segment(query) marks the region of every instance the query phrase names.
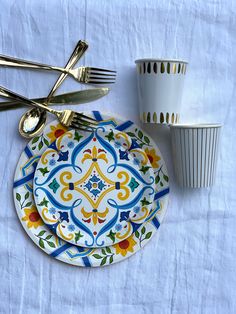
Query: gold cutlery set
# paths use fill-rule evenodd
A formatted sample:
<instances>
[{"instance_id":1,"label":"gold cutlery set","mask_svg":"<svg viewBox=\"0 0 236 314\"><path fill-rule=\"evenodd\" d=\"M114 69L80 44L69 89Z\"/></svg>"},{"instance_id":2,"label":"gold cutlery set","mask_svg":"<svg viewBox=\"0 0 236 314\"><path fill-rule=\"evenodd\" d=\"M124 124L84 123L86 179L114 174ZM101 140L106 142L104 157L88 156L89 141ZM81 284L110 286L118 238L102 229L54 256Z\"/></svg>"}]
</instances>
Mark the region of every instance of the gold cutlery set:
<instances>
[{"instance_id":1,"label":"gold cutlery set","mask_svg":"<svg viewBox=\"0 0 236 314\"><path fill-rule=\"evenodd\" d=\"M35 107L28 111L21 117L19 125L19 131L22 136L26 138L32 138L40 134L43 130L46 124L47 112L56 115L60 123L66 127L69 127L86 131L91 131L95 128L97 123L95 119L88 117L81 113L66 109L61 111L50 108L47 106L58 104L63 104L67 105L84 103L96 100L108 94L110 88L96 88L72 92L54 96L55 93L59 87L68 76L72 77L78 82L84 84L99 85L115 83L116 75L116 71L94 67L85 67L85 66L74 68L75 64L80 60L88 48L88 44L84 41L80 40L77 44L65 67L65 68L43 64L35 62L23 60L7 56L0 55L0 66L21 68L26 69L54 71L62 72L52 88L47 97L33 99L31 100L25 97L7 89L0 85L0 96L12 100L8 102L0 102L0 111L14 109L24 106L30 106Z\"/></svg>"}]
</instances>

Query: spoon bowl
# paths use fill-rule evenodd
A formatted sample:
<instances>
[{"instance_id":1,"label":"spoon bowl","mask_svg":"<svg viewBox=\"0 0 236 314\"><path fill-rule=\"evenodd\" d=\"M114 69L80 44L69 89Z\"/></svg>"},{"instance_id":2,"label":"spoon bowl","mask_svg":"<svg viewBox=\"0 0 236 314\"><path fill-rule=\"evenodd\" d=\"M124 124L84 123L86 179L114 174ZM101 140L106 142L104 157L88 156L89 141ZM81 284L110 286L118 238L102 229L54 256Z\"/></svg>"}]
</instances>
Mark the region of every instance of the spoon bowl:
<instances>
[{"instance_id":1,"label":"spoon bowl","mask_svg":"<svg viewBox=\"0 0 236 314\"><path fill-rule=\"evenodd\" d=\"M23 114L20 120L19 125L19 132L21 136L28 139L32 138L41 134L45 126L47 118L47 112L43 110L41 110L37 108L32 108L34 109L30 110Z\"/></svg>"}]
</instances>

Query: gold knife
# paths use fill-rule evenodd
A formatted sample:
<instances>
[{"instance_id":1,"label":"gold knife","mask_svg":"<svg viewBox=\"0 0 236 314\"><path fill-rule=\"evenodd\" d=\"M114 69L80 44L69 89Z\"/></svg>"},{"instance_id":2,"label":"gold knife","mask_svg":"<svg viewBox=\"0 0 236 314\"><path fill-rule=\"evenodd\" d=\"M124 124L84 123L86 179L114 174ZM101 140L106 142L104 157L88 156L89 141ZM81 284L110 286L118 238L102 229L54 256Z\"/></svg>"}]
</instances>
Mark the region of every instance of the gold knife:
<instances>
[{"instance_id":1,"label":"gold knife","mask_svg":"<svg viewBox=\"0 0 236 314\"><path fill-rule=\"evenodd\" d=\"M79 104L91 102L96 100L108 94L110 90L110 89L105 87L103 88L97 88L84 90L61 94L60 95L52 96L50 99L50 103L47 105L63 105L61 104L70 105ZM0 102L0 111L4 111L8 110L17 109L21 107L24 107L24 104L12 101L10 102ZM44 98L40 98L32 99L35 101L40 103L44 103L47 97L42 97Z\"/></svg>"}]
</instances>

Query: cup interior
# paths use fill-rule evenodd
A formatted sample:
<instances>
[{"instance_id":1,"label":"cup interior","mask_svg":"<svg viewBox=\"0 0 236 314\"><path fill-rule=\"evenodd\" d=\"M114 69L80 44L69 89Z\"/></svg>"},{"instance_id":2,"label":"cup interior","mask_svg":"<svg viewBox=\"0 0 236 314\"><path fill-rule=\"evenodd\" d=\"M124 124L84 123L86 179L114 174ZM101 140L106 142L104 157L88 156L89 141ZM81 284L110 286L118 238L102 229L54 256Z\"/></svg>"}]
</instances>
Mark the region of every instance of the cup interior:
<instances>
[{"instance_id":1,"label":"cup interior","mask_svg":"<svg viewBox=\"0 0 236 314\"><path fill-rule=\"evenodd\" d=\"M137 63L148 62L170 62L183 63L188 64L188 61L183 60L181 59L177 59L161 58L142 58L144 59L139 59L135 60L136 65Z\"/></svg>"},{"instance_id":2,"label":"cup interior","mask_svg":"<svg viewBox=\"0 0 236 314\"><path fill-rule=\"evenodd\" d=\"M218 123L200 123L198 124L169 124L170 128L175 128L190 129L194 129L211 128L219 128L223 126L222 124Z\"/></svg>"}]
</instances>

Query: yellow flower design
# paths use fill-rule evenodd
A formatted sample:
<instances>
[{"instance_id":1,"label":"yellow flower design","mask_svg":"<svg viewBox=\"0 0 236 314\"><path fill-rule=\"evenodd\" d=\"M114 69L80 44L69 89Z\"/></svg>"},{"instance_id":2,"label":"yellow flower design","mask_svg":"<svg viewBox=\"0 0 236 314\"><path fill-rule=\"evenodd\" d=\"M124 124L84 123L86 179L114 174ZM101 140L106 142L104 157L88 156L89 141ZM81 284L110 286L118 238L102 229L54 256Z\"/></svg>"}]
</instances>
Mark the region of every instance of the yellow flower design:
<instances>
[{"instance_id":1,"label":"yellow flower design","mask_svg":"<svg viewBox=\"0 0 236 314\"><path fill-rule=\"evenodd\" d=\"M150 151L147 147L145 150L145 152L153 168L159 168L159 166L158 162L161 158L157 155L154 148L150 149Z\"/></svg>"},{"instance_id":2,"label":"yellow flower design","mask_svg":"<svg viewBox=\"0 0 236 314\"><path fill-rule=\"evenodd\" d=\"M98 212L98 210L96 209L94 209L90 212L86 212L84 208L84 206L81 211L84 217L87 218L87 221L84 222L90 222L90 221L92 217L93 224L96 225L97 223L97 222L102 223L106 220L101 219L104 218L105 218L109 211L107 207L104 212Z\"/></svg>"},{"instance_id":3,"label":"yellow flower design","mask_svg":"<svg viewBox=\"0 0 236 314\"><path fill-rule=\"evenodd\" d=\"M116 252L116 254L121 254L123 257L127 255L128 252L133 253L134 251L134 247L136 243L136 241L131 237L128 238L118 243L113 246L115 248Z\"/></svg>"},{"instance_id":4,"label":"yellow flower design","mask_svg":"<svg viewBox=\"0 0 236 314\"><path fill-rule=\"evenodd\" d=\"M50 126L51 132L46 135L50 138L51 142L53 142L63 134L66 132L67 132L67 128L62 125L60 123L55 126Z\"/></svg>"},{"instance_id":5,"label":"yellow flower design","mask_svg":"<svg viewBox=\"0 0 236 314\"><path fill-rule=\"evenodd\" d=\"M32 208L25 208L24 211L25 215L22 219L22 221L26 221L27 223L27 227L30 228L34 227L36 229L38 227L43 225L43 222L35 206L30 207Z\"/></svg>"},{"instance_id":6,"label":"yellow flower design","mask_svg":"<svg viewBox=\"0 0 236 314\"><path fill-rule=\"evenodd\" d=\"M92 150L89 149L85 151L85 153L81 161L83 164L85 160L91 159L93 161L97 161L97 159L101 159L105 161L107 164L108 162L105 151L102 149L98 149L95 145L92 149Z\"/></svg>"}]
</instances>

